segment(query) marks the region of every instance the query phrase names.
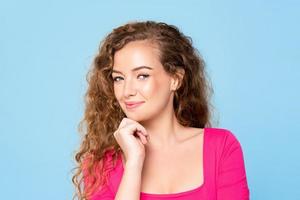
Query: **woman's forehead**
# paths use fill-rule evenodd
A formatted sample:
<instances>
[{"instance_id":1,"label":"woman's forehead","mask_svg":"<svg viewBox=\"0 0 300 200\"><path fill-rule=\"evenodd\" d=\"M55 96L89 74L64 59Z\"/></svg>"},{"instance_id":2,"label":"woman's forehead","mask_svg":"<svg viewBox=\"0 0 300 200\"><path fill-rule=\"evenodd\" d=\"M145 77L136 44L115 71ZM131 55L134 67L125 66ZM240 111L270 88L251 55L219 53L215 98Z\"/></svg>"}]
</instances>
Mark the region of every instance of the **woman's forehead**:
<instances>
[{"instance_id":1,"label":"woman's forehead","mask_svg":"<svg viewBox=\"0 0 300 200\"><path fill-rule=\"evenodd\" d=\"M161 64L159 55L157 49L151 45L150 45L146 42L142 42L138 41L140 42L131 42L123 47L123 48L115 52L113 65L113 69L116 71L134 71L132 72L142 69L153 70L157 70L162 67Z\"/></svg>"}]
</instances>

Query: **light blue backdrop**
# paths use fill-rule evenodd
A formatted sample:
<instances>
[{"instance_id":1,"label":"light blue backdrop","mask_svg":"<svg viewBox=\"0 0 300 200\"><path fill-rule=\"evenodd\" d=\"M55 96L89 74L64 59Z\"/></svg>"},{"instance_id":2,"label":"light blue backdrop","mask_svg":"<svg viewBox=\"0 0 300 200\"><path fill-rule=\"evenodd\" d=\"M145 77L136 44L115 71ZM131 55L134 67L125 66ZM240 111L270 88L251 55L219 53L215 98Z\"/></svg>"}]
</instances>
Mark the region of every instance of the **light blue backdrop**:
<instances>
[{"instance_id":1,"label":"light blue backdrop","mask_svg":"<svg viewBox=\"0 0 300 200\"><path fill-rule=\"evenodd\" d=\"M300 199L299 181L300 157L298 153L300 144L300 96L299 91L300 37L300 5L299 1L262 1L258 0L246 1L157 1L114 1L110 3L92 0L88 1L21 1L11 0L0 2L0 125L1 179L0 183L1 199L50 199L71 199L73 191L70 169L74 166L73 154L79 143L77 125L83 114L83 95L86 88L85 76L99 45L100 40L115 27L133 20L152 20L163 21L177 26L187 35L192 37L195 45L203 55L215 90L214 101L220 123L216 126L229 129L237 136L243 148L249 185L252 199L267 200Z\"/></svg>"}]
</instances>

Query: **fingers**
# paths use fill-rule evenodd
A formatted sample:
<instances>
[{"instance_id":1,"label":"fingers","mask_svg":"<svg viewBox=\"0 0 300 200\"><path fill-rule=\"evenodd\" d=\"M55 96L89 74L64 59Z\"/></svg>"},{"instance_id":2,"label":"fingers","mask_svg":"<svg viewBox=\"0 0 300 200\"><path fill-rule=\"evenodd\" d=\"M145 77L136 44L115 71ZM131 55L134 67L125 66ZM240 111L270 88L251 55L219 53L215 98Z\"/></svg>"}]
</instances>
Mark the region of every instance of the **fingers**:
<instances>
[{"instance_id":1,"label":"fingers","mask_svg":"<svg viewBox=\"0 0 300 200\"><path fill-rule=\"evenodd\" d=\"M130 134L132 134L133 136L133 134L138 132L144 136L145 136L143 132L144 131L140 129L142 128L140 127L136 124L130 124L126 126L126 129L128 129Z\"/></svg>"},{"instance_id":2,"label":"fingers","mask_svg":"<svg viewBox=\"0 0 300 200\"><path fill-rule=\"evenodd\" d=\"M144 145L145 144L147 143L147 139L140 131L136 131L136 135L137 133L138 135Z\"/></svg>"},{"instance_id":3,"label":"fingers","mask_svg":"<svg viewBox=\"0 0 300 200\"><path fill-rule=\"evenodd\" d=\"M119 126L119 130L120 129L126 126L126 125L133 124L135 126L136 130L141 131L143 135L148 136L148 134L146 130L142 125L135 121L128 118L123 118L123 119L120 124ZM134 129L133 131L135 131Z\"/></svg>"},{"instance_id":4,"label":"fingers","mask_svg":"<svg viewBox=\"0 0 300 200\"><path fill-rule=\"evenodd\" d=\"M148 142L147 139L149 135L148 134L146 130L142 125L135 121L128 118L123 118L121 122L117 131L115 131L114 136L117 137L116 133L117 134L124 131L129 134L133 135L135 134L139 137L141 142L144 144L145 144Z\"/></svg>"},{"instance_id":5,"label":"fingers","mask_svg":"<svg viewBox=\"0 0 300 200\"><path fill-rule=\"evenodd\" d=\"M128 122L127 118L123 118L120 124L119 123L119 128L117 129L120 129L126 126L126 125L129 121Z\"/></svg>"}]
</instances>

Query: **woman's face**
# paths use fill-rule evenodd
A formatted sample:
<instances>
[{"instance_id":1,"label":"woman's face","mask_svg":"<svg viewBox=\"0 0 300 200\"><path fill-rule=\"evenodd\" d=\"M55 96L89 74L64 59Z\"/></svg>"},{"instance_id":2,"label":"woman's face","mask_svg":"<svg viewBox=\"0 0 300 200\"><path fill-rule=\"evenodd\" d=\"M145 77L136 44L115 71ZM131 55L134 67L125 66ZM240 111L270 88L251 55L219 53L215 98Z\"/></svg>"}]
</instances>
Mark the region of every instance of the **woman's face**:
<instances>
[{"instance_id":1,"label":"woman's face","mask_svg":"<svg viewBox=\"0 0 300 200\"><path fill-rule=\"evenodd\" d=\"M170 101L172 102L171 96L174 83L172 78L164 70L162 65L159 60L158 48L148 41L135 41L129 43L115 53L114 58L114 63L112 77L114 81L114 94L126 116L137 121L142 121L150 119L157 116L161 112L168 106ZM136 107L125 104L134 102L143 102Z\"/></svg>"}]
</instances>

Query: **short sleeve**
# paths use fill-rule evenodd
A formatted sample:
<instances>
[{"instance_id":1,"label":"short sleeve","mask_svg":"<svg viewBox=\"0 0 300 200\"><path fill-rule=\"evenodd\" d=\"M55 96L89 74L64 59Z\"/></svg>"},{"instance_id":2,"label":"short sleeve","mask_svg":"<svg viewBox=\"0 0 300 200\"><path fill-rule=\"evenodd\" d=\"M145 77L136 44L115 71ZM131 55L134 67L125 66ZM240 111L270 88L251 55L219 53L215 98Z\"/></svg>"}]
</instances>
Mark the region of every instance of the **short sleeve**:
<instances>
[{"instance_id":1,"label":"short sleeve","mask_svg":"<svg viewBox=\"0 0 300 200\"><path fill-rule=\"evenodd\" d=\"M101 187L94 190L95 191L88 200L114 200L115 195L113 193L110 186L111 185L110 181L108 181L107 184L103 185L101 185ZM83 169L82 171L83 175L84 187L85 192L87 192L87 189L90 185L92 181L91 180L91 176L90 178L87 174L87 170ZM99 178L99 174L97 174L97 178ZM85 163L84 165L85 167L87 163ZM111 179L107 179L109 180Z\"/></svg>"},{"instance_id":2,"label":"short sleeve","mask_svg":"<svg viewBox=\"0 0 300 200\"><path fill-rule=\"evenodd\" d=\"M237 139L230 131L226 130L226 134L223 145L218 172L217 187L217 200L249 200L249 191L247 181L245 168L243 154L241 146Z\"/></svg>"}]
</instances>

